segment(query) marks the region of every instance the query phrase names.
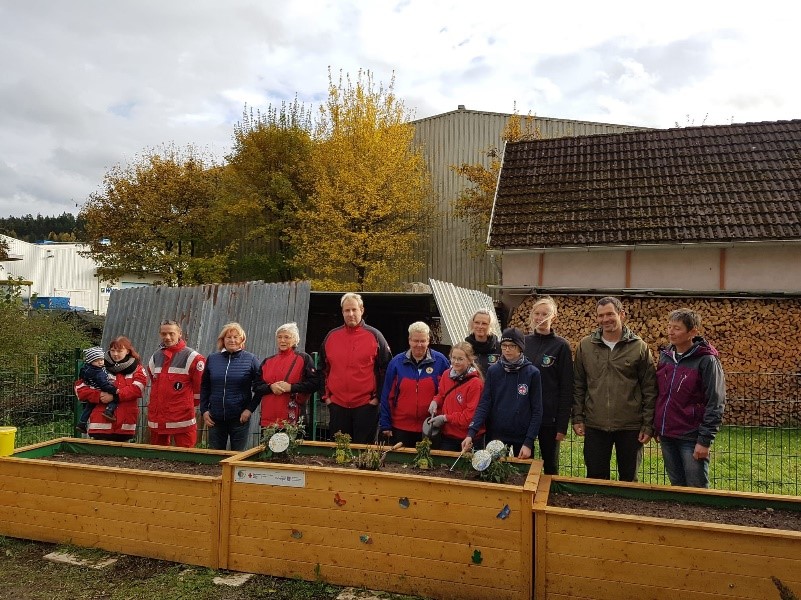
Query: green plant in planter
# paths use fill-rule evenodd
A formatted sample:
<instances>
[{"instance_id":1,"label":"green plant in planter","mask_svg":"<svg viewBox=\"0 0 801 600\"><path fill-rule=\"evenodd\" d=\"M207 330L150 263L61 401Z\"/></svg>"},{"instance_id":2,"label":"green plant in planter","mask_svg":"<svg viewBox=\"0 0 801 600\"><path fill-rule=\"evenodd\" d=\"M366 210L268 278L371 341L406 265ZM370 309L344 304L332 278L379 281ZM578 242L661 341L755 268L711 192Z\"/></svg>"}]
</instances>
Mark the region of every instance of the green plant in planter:
<instances>
[{"instance_id":1,"label":"green plant in planter","mask_svg":"<svg viewBox=\"0 0 801 600\"><path fill-rule=\"evenodd\" d=\"M305 426L302 417L295 422L285 420L280 424L274 424L262 429L262 437L261 442L264 448L263 455L265 459L290 461L297 455L299 447L302 445L305 434Z\"/></svg>"},{"instance_id":2,"label":"green plant in planter","mask_svg":"<svg viewBox=\"0 0 801 600\"><path fill-rule=\"evenodd\" d=\"M334 440L336 444L333 457L336 463L342 465L351 463L354 459L353 453L350 446L352 437L339 431L334 434Z\"/></svg>"},{"instance_id":3,"label":"green plant in planter","mask_svg":"<svg viewBox=\"0 0 801 600\"><path fill-rule=\"evenodd\" d=\"M423 441L417 442L415 446L417 453L411 464L417 468L423 470L427 470L433 468L433 460L430 453L431 447L431 440L428 438L423 438Z\"/></svg>"},{"instance_id":4,"label":"green plant in planter","mask_svg":"<svg viewBox=\"0 0 801 600\"><path fill-rule=\"evenodd\" d=\"M382 444L374 448L372 447L358 453L358 455L353 458L353 463L358 469L373 470L378 470L382 464L382 459L383 451Z\"/></svg>"}]
</instances>

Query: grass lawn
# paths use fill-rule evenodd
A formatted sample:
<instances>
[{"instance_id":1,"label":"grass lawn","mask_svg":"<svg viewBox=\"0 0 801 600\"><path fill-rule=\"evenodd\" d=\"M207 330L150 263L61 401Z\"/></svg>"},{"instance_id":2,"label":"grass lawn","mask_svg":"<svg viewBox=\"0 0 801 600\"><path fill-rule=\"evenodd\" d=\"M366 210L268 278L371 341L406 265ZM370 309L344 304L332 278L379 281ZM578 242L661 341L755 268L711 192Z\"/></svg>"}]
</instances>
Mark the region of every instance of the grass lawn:
<instances>
[{"instance_id":1,"label":"grass lawn","mask_svg":"<svg viewBox=\"0 0 801 600\"><path fill-rule=\"evenodd\" d=\"M239 588L213 584L214 577L229 574L200 567L182 565L153 559L107 553L91 549L67 548L54 545L5 537L0 538L0 598L19 600L172 600L241 600L250 599L289 600L320 600L336 598L344 589L321 581L313 582L256 575ZM44 560L42 556L57 550L65 550L82 558L116 557L118 561L111 566L98 570L84 567L54 563ZM384 593L380 596L389 600L422 600L415 597Z\"/></svg>"},{"instance_id":2,"label":"grass lawn","mask_svg":"<svg viewBox=\"0 0 801 600\"><path fill-rule=\"evenodd\" d=\"M721 428L712 447L710 470L711 488L798 495L801 487L801 428L771 428L726 426ZM583 439L570 432L561 445L560 456L560 474L582 477L586 474L583 456ZM668 484L658 443L653 441L644 447L642 466L638 475L641 482L657 484ZM613 455L612 462L613 479L616 478L616 462Z\"/></svg>"}]
</instances>

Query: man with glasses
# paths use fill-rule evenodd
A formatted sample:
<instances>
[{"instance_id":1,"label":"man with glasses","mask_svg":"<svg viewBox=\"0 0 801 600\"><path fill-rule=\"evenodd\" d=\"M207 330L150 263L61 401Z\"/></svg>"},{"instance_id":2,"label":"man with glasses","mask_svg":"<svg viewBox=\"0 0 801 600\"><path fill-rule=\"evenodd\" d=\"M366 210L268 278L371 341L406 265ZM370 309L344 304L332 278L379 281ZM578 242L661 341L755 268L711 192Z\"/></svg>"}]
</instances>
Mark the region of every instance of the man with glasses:
<instances>
[{"instance_id":1,"label":"man with glasses","mask_svg":"<svg viewBox=\"0 0 801 600\"><path fill-rule=\"evenodd\" d=\"M151 444L168 446L172 445L191 448L195 446L197 439L196 408L199 404L202 377L205 366L205 358L195 350L187 346L180 326L176 321L166 320L161 323L159 330L161 341L160 347L149 360L146 371L150 384L150 391L147 417Z\"/></svg>"}]
</instances>

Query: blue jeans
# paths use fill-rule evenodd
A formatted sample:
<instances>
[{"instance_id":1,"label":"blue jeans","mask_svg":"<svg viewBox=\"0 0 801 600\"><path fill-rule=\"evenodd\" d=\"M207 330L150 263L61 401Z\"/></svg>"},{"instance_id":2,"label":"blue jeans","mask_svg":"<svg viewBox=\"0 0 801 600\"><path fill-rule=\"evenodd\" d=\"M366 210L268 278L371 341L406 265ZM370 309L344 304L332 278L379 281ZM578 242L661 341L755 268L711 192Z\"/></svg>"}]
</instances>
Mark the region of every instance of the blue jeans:
<instances>
[{"instance_id":1,"label":"blue jeans","mask_svg":"<svg viewBox=\"0 0 801 600\"><path fill-rule=\"evenodd\" d=\"M240 423L238 418L229 420L215 420L215 425L208 429L208 443L210 449L222 450L226 450L230 439L230 449L234 451L245 451L250 422Z\"/></svg>"},{"instance_id":2,"label":"blue jeans","mask_svg":"<svg viewBox=\"0 0 801 600\"><path fill-rule=\"evenodd\" d=\"M708 471L709 467L709 458L698 460L693 457L696 441L661 437L660 442L666 471L672 485L705 488L709 487Z\"/></svg>"}]
</instances>

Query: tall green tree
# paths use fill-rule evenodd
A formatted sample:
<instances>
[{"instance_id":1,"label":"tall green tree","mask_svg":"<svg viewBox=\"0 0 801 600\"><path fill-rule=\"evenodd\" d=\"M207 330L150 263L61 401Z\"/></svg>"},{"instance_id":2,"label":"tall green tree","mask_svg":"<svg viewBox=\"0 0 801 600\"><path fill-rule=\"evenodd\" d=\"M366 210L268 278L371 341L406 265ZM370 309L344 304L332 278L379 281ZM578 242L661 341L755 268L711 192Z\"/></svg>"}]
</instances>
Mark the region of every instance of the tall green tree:
<instances>
[{"instance_id":1,"label":"tall green tree","mask_svg":"<svg viewBox=\"0 0 801 600\"><path fill-rule=\"evenodd\" d=\"M467 180L470 185L462 191L452 203L454 216L467 222L469 235L462 240L463 247L475 257L483 256L487 249L486 244L495 192L501 167L501 150L497 147L491 147L483 152L485 159L478 163L464 163L450 167L453 171ZM530 115L523 117L515 111L508 119L501 137L502 142L526 139L539 139L541 135L536 127L534 118Z\"/></svg>"},{"instance_id":2,"label":"tall green tree","mask_svg":"<svg viewBox=\"0 0 801 600\"><path fill-rule=\"evenodd\" d=\"M405 106L394 94L394 76L387 87L376 83L370 71L359 71L355 81L348 76L335 81L329 71L329 94L316 126L312 170L316 188L308 204L298 210L298 223L291 236L294 249L293 263L311 278L316 289L397 290L404 275L419 269L421 263L416 251L432 210L426 204L430 182L421 149L413 146L414 130Z\"/></svg>"},{"instance_id":3,"label":"tall green tree","mask_svg":"<svg viewBox=\"0 0 801 600\"><path fill-rule=\"evenodd\" d=\"M297 227L297 210L306 203L313 189L310 161L313 144L311 114L296 98L292 103L283 103L280 108L269 107L264 112L245 109L242 119L234 128L233 146L225 167L224 188L219 207L224 219L230 222L232 230L237 231L238 247L232 258L232 276L238 279L291 280L293 276L291 265L292 254L289 234Z\"/></svg>"},{"instance_id":4,"label":"tall green tree","mask_svg":"<svg viewBox=\"0 0 801 600\"><path fill-rule=\"evenodd\" d=\"M89 253L99 265L98 274L106 280L116 281L125 273L160 276L160 282L169 285L190 285L224 280L226 273L227 246L213 208L219 185L220 169L212 159L190 146L182 150L169 146L157 151L150 151L128 165L118 165L106 172L101 191L92 194L81 210L80 217L85 221L86 239L90 246Z\"/></svg>"}]
</instances>

